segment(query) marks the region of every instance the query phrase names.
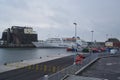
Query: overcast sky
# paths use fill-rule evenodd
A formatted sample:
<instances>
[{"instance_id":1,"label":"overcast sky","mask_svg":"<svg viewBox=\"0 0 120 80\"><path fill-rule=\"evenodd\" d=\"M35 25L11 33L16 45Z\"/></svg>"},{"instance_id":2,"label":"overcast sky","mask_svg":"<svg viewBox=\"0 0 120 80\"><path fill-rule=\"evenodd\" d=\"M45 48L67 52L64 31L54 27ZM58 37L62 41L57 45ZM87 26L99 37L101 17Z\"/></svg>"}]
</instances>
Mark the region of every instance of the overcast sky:
<instances>
[{"instance_id":1,"label":"overcast sky","mask_svg":"<svg viewBox=\"0 0 120 80\"><path fill-rule=\"evenodd\" d=\"M34 31L36 31L38 34L39 39L45 39L49 37L73 37L74 35L74 29L75 27L73 23L76 22L77 24L77 35L82 39L83 39L87 41L91 41L92 35L91 31L93 30L94 31L93 36L94 36L94 40L101 41L105 41L106 39L106 34L108 34L108 37L115 37L119 38L120 36L120 0L0 0L0 38L4 29L5 29L12 26L29 26L33 27Z\"/></svg>"}]
</instances>

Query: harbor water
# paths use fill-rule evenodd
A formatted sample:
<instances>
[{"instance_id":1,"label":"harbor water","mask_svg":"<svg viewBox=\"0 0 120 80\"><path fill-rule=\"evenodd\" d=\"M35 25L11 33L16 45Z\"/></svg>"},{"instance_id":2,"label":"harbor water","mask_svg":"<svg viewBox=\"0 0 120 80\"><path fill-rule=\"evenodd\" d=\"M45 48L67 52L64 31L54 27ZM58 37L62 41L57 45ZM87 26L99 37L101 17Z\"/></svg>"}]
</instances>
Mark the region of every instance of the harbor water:
<instances>
[{"instance_id":1,"label":"harbor water","mask_svg":"<svg viewBox=\"0 0 120 80\"><path fill-rule=\"evenodd\" d=\"M67 52L66 49L52 48L0 48L0 65L5 63L9 63L18 62L22 60L37 59L41 57L50 56L50 55L65 54L75 54L72 52Z\"/></svg>"}]
</instances>

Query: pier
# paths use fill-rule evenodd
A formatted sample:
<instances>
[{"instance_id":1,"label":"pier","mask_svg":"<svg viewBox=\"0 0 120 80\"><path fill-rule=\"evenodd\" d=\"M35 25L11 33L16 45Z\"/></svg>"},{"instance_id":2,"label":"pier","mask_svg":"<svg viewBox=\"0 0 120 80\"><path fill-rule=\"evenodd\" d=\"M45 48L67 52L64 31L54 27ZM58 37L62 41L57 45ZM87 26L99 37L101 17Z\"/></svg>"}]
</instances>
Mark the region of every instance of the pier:
<instances>
[{"instance_id":1,"label":"pier","mask_svg":"<svg viewBox=\"0 0 120 80\"><path fill-rule=\"evenodd\" d=\"M112 55L108 53L102 53L98 54L98 56L95 54L94 54L85 60L83 64L78 66L79 65L72 65L65 69L48 77L45 76L45 77L38 80L42 80L47 80L45 79L50 80L119 80L120 78L120 70L118 69L120 65L118 61L119 61L120 57L119 59L120 55L120 52L117 53L113 55ZM92 58L94 59L91 59Z\"/></svg>"},{"instance_id":2,"label":"pier","mask_svg":"<svg viewBox=\"0 0 120 80\"><path fill-rule=\"evenodd\" d=\"M39 79L39 78L44 76L46 74L50 74L48 75L52 74L73 64L73 56L69 55L55 55L57 56L53 55L55 56L48 56L44 58L34 60L30 60L21 62L8 64L4 65L1 65L0 70L1 71L0 76L0 80L34 80Z\"/></svg>"},{"instance_id":3,"label":"pier","mask_svg":"<svg viewBox=\"0 0 120 80\"><path fill-rule=\"evenodd\" d=\"M81 65L75 65L73 64L73 60L74 56L72 55L59 55L55 57L46 56L47 60L44 58L42 62L42 58L36 60L22 61L17 63L5 64L2 66L1 67L0 80L46 80L44 76L47 75L48 80L71 80L73 76L75 78L74 79L78 80L83 79L87 80L88 78L88 77L92 80L102 80L102 78L106 79L108 77L101 76L100 78L99 71L96 70L102 69L103 72L100 73L102 73L104 72L104 68L102 67L110 68L107 66L112 66L110 69L105 69L111 71L111 69L113 70L118 68L119 65L117 61L119 61L120 53L120 52L111 55L111 54L105 52L103 53L99 53L85 54L86 58L85 59ZM120 73L118 69L117 71L113 71L117 74L117 73L119 74ZM92 71L89 73L94 73L92 74L88 74L89 70ZM114 75L111 74L111 78L114 78ZM106 73L105 71L105 75L108 76L110 76ZM91 69L96 69L95 71ZM98 74L98 75L95 76L95 74ZM119 80L120 79L115 79L115 80ZM94 67L98 67L98 69L96 68ZM118 65L116 66L113 65ZM119 78L119 76L117 77ZM112 80L114 79L110 79ZM81 77L82 76L84 77Z\"/></svg>"},{"instance_id":4,"label":"pier","mask_svg":"<svg viewBox=\"0 0 120 80\"><path fill-rule=\"evenodd\" d=\"M0 48L34 48L36 47L32 44L18 44L20 45L16 44L12 44L10 45L0 45Z\"/></svg>"}]
</instances>

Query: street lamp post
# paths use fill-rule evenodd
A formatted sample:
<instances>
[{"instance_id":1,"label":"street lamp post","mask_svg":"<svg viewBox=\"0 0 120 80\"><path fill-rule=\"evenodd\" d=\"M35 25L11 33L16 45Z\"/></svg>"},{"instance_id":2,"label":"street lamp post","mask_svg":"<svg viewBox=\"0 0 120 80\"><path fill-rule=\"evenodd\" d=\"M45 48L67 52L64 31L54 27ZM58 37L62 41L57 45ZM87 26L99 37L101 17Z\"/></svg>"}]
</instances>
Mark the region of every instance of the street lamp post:
<instances>
[{"instance_id":1,"label":"street lamp post","mask_svg":"<svg viewBox=\"0 0 120 80\"><path fill-rule=\"evenodd\" d=\"M92 37L91 41L93 44L93 33L94 31L92 29L91 34L92 32Z\"/></svg>"},{"instance_id":2,"label":"street lamp post","mask_svg":"<svg viewBox=\"0 0 120 80\"><path fill-rule=\"evenodd\" d=\"M77 23L73 23L75 26L75 40L77 37Z\"/></svg>"},{"instance_id":3,"label":"street lamp post","mask_svg":"<svg viewBox=\"0 0 120 80\"><path fill-rule=\"evenodd\" d=\"M75 62L77 51L77 23L73 23L75 26L75 42L76 40L75 45L76 43L75 49L74 62L73 64L75 64Z\"/></svg>"},{"instance_id":4,"label":"street lamp post","mask_svg":"<svg viewBox=\"0 0 120 80\"><path fill-rule=\"evenodd\" d=\"M106 41L108 38L108 34L106 34Z\"/></svg>"}]
</instances>

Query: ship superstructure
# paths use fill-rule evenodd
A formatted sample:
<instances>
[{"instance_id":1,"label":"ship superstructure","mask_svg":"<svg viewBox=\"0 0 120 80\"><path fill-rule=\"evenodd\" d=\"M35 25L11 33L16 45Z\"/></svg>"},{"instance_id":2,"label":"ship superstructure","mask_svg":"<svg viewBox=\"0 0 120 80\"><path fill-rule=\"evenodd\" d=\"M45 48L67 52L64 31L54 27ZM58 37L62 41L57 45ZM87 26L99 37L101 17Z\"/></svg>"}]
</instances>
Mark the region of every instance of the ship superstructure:
<instances>
[{"instance_id":1,"label":"ship superstructure","mask_svg":"<svg viewBox=\"0 0 120 80\"><path fill-rule=\"evenodd\" d=\"M76 38L78 39L72 38L50 38L46 39L46 40L41 42L41 41L36 42L32 42L36 47L40 47L51 48L65 48L71 46L75 46L77 44L83 47L87 47L88 46L87 42L86 42L83 40Z\"/></svg>"}]
</instances>

